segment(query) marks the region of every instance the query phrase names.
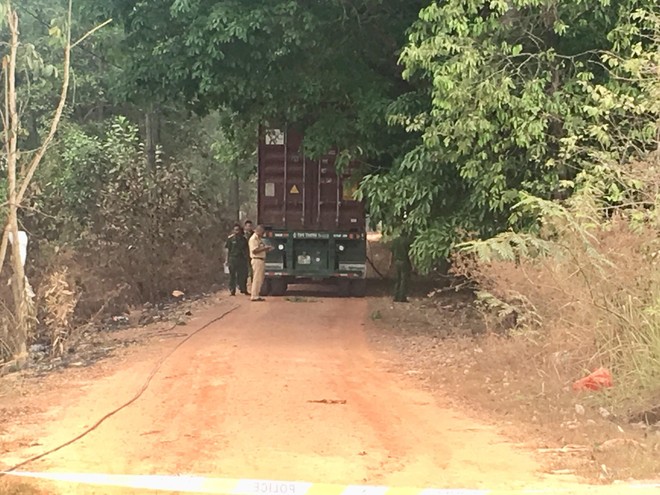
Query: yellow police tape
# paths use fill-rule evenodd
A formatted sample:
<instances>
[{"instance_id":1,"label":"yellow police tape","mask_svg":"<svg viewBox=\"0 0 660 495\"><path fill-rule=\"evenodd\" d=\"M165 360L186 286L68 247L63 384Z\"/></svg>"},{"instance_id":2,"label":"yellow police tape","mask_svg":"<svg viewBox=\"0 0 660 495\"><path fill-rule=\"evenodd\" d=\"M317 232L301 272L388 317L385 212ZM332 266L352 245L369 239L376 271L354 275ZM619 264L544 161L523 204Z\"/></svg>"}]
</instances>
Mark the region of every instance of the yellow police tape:
<instances>
[{"instance_id":1,"label":"yellow police tape","mask_svg":"<svg viewBox=\"0 0 660 495\"><path fill-rule=\"evenodd\" d=\"M660 484L619 484L604 486L587 485L563 488L494 490L486 489L425 489L398 487L332 484L291 481L215 478L193 476L125 475L103 474L19 472L13 471L2 474L20 477L68 483L76 483L109 487L190 493L232 495L465 495L544 494L583 495L614 495L632 493L636 495L660 495Z\"/></svg>"}]
</instances>

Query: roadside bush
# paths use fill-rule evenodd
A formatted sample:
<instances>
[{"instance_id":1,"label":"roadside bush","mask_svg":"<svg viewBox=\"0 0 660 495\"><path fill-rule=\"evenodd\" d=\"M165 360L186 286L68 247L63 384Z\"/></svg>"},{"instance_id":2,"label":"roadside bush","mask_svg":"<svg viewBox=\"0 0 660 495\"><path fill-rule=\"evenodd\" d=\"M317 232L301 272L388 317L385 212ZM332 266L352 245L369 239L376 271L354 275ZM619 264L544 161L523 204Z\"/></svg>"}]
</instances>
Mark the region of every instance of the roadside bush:
<instances>
[{"instance_id":1,"label":"roadside bush","mask_svg":"<svg viewBox=\"0 0 660 495\"><path fill-rule=\"evenodd\" d=\"M58 355L64 353L64 346L69 337L72 327L72 319L77 303L77 295L71 290L68 269L64 267L47 275L41 286L38 298L40 313L40 320L46 330L45 334L51 353Z\"/></svg>"},{"instance_id":2,"label":"roadside bush","mask_svg":"<svg viewBox=\"0 0 660 495\"><path fill-rule=\"evenodd\" d=\"M464 243L454 270L479 282L478 299L491 329L507 336L513 344L529 343L530 357L540 375L563 387L599 366L608 367L616 379L614 388L593 395L619 413L638 418L641 411L660 410L660 221L658 212L660 193L659 117L660 11L652 5L636 11L607 36L613 48L598 55L609 76L606 83L588 77L579 83L586 95L584 129L560 140L556 159L579 159L581 172L572 180L558 181L555 197L569 199L550 201L523 194L509 217L539 219L525 232L506 232L488 240Z\"/></svg>"},{"instance_id":3,"label":"roadside bush","mask_svg":"<svg viewBox=\"0 0 660 495\"><path fill-rule=\"evenodd\" d=\"M122 313L132 305L165 299L176 289L186 292L203 291L219 281L221 270L221 251L226 221L218 216L218 207L198 192L199 184L189 174L190 167L159 156L154 166L149 168L137 127L123 117L117 117L108 123L99 135L90 134L80 127L70 124L64 126L57 146L52 149L31 191L32 204L23 214L24 227L30 234L28 275L38 294L40 332L32 338L51 346L53 353L61 352L74 324L101 315Z\"/></svg>"},{"instance_id":4,"label":"roadside bush","mask_svg":"<svg viewBox=\"0 0 660 495\"><path fill-rule=\"evenodd\" d=\"M607 176L602 169L583 175L579 191L563 205L527 196L518 206L539 215L539 228L536 234L504 233L490 240L466 243L458 257L454 270L477 281L480 288L478 295L491 329L512 337L531 341L537 348L536 361L565 385L600 366L608 367L615 376L615 388L599 395L619 412L632 415L654 408L660 404L660 235L658 161L651 159L630 167L626 176ZM617 191L618 204L612 204L612 190Z\"/></svg>"}]
</instances>

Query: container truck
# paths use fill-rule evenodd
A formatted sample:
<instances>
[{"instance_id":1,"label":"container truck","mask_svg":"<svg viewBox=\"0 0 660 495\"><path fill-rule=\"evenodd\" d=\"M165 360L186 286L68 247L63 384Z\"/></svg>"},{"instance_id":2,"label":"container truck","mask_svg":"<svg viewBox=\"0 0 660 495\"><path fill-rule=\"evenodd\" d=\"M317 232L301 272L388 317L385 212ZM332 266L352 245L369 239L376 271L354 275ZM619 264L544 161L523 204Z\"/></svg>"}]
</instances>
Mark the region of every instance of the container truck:
<instances>
[{"instance_id":1,"label":"container truck","mask_svg":"<svg viewBox=\"0 0 660 495\"><path fill-rule=\"evenodd\" d=\"M347 296L364 297L366 289L366 221L364 204L354 199L356 166L353 162L341 171L337 170L337 150L330 150L323 156L314 159L304 156L302 148L303 134L291 128L261 128L259 134L258 159L258 222L266 228L265 241L275 248L266 257L266 277L262 295L284 295L291 283L323 282L335 284L341 294Z\"/></svg>"}]
</instances>

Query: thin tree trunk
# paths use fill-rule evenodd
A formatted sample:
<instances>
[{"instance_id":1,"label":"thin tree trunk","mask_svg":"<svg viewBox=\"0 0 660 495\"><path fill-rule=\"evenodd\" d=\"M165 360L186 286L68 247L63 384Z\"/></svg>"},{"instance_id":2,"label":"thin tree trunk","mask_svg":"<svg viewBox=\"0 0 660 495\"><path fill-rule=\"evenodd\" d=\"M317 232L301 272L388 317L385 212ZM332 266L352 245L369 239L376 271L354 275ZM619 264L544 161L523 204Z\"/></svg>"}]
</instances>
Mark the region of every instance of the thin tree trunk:
<instances>
[{"instance_id":1,"label":"thin tree trunk","mask_svg":"<svg viewBox=\"0 0 660 495\"><path fill-rule=\"evenodd\" d=\"M72 0L69 0L68 13L68 28L66 46L64 52L63 75L62 88L59 102L54 114L48 134L30 162L22 179L15 200L17 208L21 203L37 168L46 152L55 135L65 107L70 78L70 57L72 45L71 40L71 22ZM6 78L5 105L6 112L4 124L4 128L8 139L10 126L9 107L9 78L14 89L14 101L16 97L14 77L9 77L8 59L3 59L3 66ZM0 273L4 265L8 244L9 224L6 225L0 244ZM18 19L15 12L11 6L11 1L7 0L7 20L13 15L16 20L16 36L18 41ZM88 32L76 44L101 27L106 25L109 21ZM15 59L14 61L14 76L15 74Z\"/></svg>"},{"instance_id":2,"label":"thin tree trunk","mask_svg":"<svg viewBox=\"0 0 660 495\"><path fill-rule=\"evenodd\" d=\"M26 280L20 246L18 223L18 211L33 177L50 144L54 138L65 107L70 78L70 59L71 49L87 37L110 22L109 20L89 31L73 45L71 39L72 0L68 1L67 31L64 55L62 88L59 101L47 135L25 169L21 168L21 177L18 177L17 168L19 157L18 143L19 117L17 109L16 80L16 59L19 42L18 16L12 5L11 0L6 0L7 22L10 34L9 55L3 59L3 70L5 77L5 108L4 117L5 147L7 158L8 205L9 209L6 223L0 244L0 273L3 269L10 235L12 251L12 277L11 282L14 301L14 321L15 329L9 338L11 350L20 365L27 354L27 340L32 319L29 297L26 290Z\"/></svg>"},{"instance_id":3,"label":"thin tree trunk","mask_svg":"<svg viewBox=\"0 0 660 495\"><path fill-rule=\"evenodd\" d=\"M234 168L233 195L234 202L235 208L235 220L240 222L240 209L241 205L240 198L240 181L238 171L238 163L236 163Z\"/></svg>"},{"instance_id":4,"label":"thin tree trunk","mask_svg":"<svg viewBox=\"0 0 660 495\"><path fill-rule=\"evenodd\" d=\"M19 202L17 190L18 135L19 125L19 118L17 109L15 79L17 48L18 50L18 16L9 4L7 18L10 35L10 52L5 68L6 80L5 103L6 114L5 121L5 134L7 161L8 195L9 210L7 222L7 230L12 240L12 277L11 281L14 303L15 331L12 340L12 350L19 361L27 354L27 339L29 328L29 320L25 288L25 275L20 253L20 246L18 234L18 206Z\"/></svg>"},{"instance_id":5,"label":"thin tree trunk","mask_svg":"<svg viewBox=\"0 0 660 495\"><path fill-rule=\"evenodd\" d=\"M158 107L151 105L150 109L146 112L145 119L145 124L146 144L145 149L147 157L147 163L150 170L155 169L157 158L157 149L160 142L160 116Z\"/></svg>"}]
</instances>

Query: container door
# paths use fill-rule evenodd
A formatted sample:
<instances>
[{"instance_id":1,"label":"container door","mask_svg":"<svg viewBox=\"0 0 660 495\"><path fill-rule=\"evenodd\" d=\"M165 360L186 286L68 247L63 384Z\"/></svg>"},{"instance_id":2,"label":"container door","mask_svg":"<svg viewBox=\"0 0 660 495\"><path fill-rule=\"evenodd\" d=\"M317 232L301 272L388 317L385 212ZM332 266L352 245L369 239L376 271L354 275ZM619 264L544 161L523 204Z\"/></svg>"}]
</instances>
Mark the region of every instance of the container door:
<instances>
[{"instance_id":1,"label":"container door","mask_svg":"<svg viewBox=\"0 0 660 495\"><path fill-rule=\"evenodd\" d=\"M329 231L333 231L337 229L338 217L339 194L337 173L335 169L336 161L336 152L332 151L321 158L318 164L318 186L319 194L317 206L318 216L318 224L321 230Z\"/></svg>"},{"instance_id":2,"label":"container door","mask_svg":"<svg viewBox=\"0 0 660 495\"><path fill-rule=\"evenodd\" d=\"M351 196L356 183L350 180L350 173L340 177L335 169L336 165L337 153L333 150L318 160L311 160L302 155L302 134L292 129L285 132L279 129L269 129L262 132L259 149L259 221L270 228L306 231L360 231L365 228L363 203L354 200Z\"/></svg>"},{"instance_id":3,"label":"container door","mask_svg":"<svg viewBox=\"0 0 660 495\"><path fill-rule=\"evenodd\" d=\"M286 194L284 178L284 171L286 160L285 133L279 129L267 129L261 133L259 145L258 184L258 214L259 222L269 227L279 227L285 225L286 209Z\"/></svg>"},{"instance_id":4,"label":"container door","mask_svg":"<svg viewBox=\"0 0 660 495\"><path fill-rule=\"evenodd\" d=\"M284 203L285 207L284 224L285 228L294 230L303 228L305 222L306 204L305 169L305 161L301 151L302 135L291 131L287 131L286 136L286 154L282 172L283 176L282 180L287 185L284 189Z\"/></svg>"}]
</instances>

